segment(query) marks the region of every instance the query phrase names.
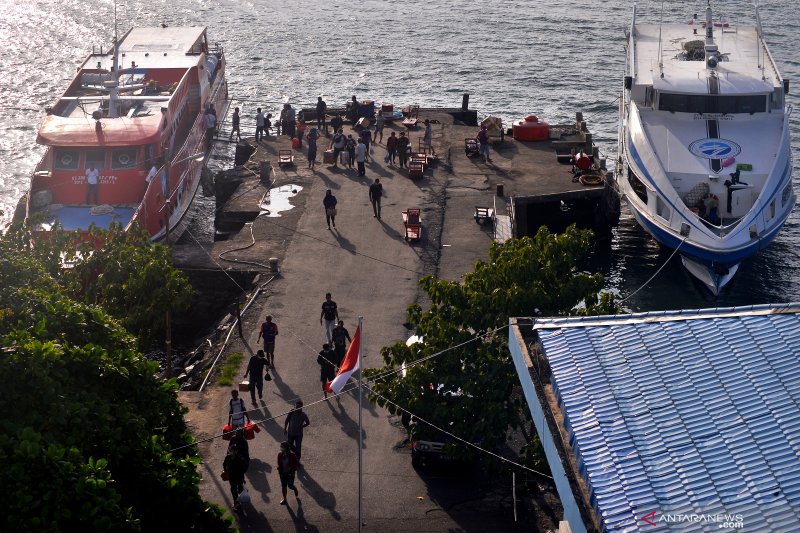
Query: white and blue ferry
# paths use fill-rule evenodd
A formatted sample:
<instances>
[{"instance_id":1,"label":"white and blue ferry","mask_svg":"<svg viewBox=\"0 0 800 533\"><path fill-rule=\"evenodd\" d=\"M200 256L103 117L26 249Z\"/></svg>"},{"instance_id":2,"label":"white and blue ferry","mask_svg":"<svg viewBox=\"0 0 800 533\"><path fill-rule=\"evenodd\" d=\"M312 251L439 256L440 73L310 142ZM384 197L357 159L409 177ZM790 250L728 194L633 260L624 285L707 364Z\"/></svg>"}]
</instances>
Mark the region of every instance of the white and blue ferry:
<instances>
[{"instance_id":1,"label":"white and blue ferry","mask_svg":"<svg viewBox=\"0 0 800 533\"><path fill-rule=\"evenodd\" d=\"M634 5L633 20L627 35L627 67L620 107L618 186L637 222L660 243L679 252L687 270L716 294L732 279L742 261L767 246L779 232L796 202L791 183L792 158L789 129L790 106L786 101L790 83L782 78L766 44L756 6L754 25L742 26L715 16L709 3L704 16L692 16L678 24L638 24Z\"/></svg>"}]
</instances>

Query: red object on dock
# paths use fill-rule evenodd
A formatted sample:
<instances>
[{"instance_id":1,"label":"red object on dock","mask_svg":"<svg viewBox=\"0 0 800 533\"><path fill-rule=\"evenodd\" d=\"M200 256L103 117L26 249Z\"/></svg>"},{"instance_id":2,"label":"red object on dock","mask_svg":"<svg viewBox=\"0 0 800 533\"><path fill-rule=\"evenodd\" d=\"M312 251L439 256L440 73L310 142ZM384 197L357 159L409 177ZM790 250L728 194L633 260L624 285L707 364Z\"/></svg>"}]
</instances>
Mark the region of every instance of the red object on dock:
<instances>
[{"instance_id":1,"label":"red object on dock","mask_svg":"<svg viewBox=\"0 0 800 533\"><path fill-rule=\"evenodd\" d=\"M299 138L295 137L292 140L292 148L297 150L300 149L300 142Z\"/></svg>"},{"instance_id":2,"label":"red object on dock","mask_svg":"<svg viewBox=\"0 0 800 533\"><path fill-rule=\"evenodd\" d=\"M223 428L223 440L231 440L233 433L232 434L233 429L234 429L232 425L228 424L226 424Z\"/></svg>"},{"instance_id":3,"label":"red object on dock","mask_svg":"<svg viewBox=\"0 0 800 533\"><path fill-rule=\"evenodd\" d=\"M514 124L512 128L513 134L513 138L517 140L528 141L541 141L549 139L549 124L540 120L534 115L529 115L522 120Z\"/></svg>"},{"instance_id":4,"label":"red object on dock","mask_svg":"<svg viewBox=\"0 0 800 533\"><path fill-rule=\"evenodd\" d=\"M244 427L244 432L246 441L247 440L253 440L255 435L256 430L256 426L252 423L247 423Z\"/></svg>"},{"instance_id":5,"label":"red object on dock","mask_svg":"<svg viewBox=\"0 0 800 533\"><path fill-rule=\"evenodd\" d=\"M391 113L394 111L393 106L393 104L382 104L381 108L381 112L384 113Z\"/></svg>"}]
</instances>

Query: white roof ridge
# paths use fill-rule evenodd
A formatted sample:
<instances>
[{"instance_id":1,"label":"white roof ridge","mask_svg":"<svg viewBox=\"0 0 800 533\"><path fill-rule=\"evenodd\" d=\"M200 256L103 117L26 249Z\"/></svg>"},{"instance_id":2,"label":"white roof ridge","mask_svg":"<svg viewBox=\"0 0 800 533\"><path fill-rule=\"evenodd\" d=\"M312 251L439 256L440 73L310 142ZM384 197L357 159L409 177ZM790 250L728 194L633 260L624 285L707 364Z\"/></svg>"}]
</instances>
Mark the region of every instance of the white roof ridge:
<instances>
[{"instance_id":1,"label":"white roof ridge","mask_svg":"<svg viewBox=\"0 0 800 533\"><path fill-rule=\"evenodd\" d=\"M654 311L628 314L581 317L531 317L533 330L546 329L558 329L625 325L647 323L670 322L703 319L730 318L752 316L763 316L779 314L800 314L800 301L781 304L767 304L732 307L685 310ZM522 317L511 319L513 324Z\"/></svg>"}]
</instances>

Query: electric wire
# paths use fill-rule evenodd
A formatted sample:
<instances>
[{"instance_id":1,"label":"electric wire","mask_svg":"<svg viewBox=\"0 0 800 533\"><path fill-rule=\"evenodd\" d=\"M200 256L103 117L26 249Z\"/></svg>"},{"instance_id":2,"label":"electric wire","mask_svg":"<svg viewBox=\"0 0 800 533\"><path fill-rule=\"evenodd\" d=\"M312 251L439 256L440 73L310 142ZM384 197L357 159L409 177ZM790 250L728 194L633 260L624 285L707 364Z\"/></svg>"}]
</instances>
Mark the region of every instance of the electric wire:
<instances>
[{"instance_id":1,"label":"electric wire","mask_svg":"<svg viewBox=\"0 0 800 533\"><path fill-rule=\"evenodd\" d=\"M428 356L406 363L406 369L415 366L433 358L441 356L450 351L487 336L508 327L508 325L504 325L489 332L483 333L457 345L451 346ZM192 443L179 446L170 450L170 453L205 442L211 441L218 438L231 434L237 430L225 432L201 439L198 439ZM362 385L370 386L378 381L383 380L403 370L401 368L383 373L368 380L362 380ZM251 422L255 424L263 424L288 414L292 409L280 414L257 420ZM350 392L358 388L357 382L349 382L337 396ZM328 400L328 397L305 405L303 407L309 407ZM249 413L255 411L260 411L260 408L243 410L244 413ZM300 400L305 397L311 396L311 394L295 397L294 401ZM310 344L300 339L303 344L310 346Z\"/></svg>"}]
</instances>

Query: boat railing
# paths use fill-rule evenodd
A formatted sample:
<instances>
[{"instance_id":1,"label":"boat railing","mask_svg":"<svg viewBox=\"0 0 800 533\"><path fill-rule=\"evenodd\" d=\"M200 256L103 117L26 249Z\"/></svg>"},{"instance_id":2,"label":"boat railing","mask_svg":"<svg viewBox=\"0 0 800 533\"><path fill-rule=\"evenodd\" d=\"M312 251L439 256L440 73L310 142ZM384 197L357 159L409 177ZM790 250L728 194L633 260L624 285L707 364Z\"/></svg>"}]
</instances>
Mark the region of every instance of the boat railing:
<instances>
[{"instance_id":1,"label":"boat railing","mask_svg":"<svg viewBox=\"0 0 800 533\"><path fill-rule=\"evenodd\" d=\"M717 236L723 236L730 232L744 217L741 217L734 219L730 222L726 222L722 219L718 225L712 223L708 220L702 217L698 214L697 216L700 221Z\"/></svg>"}]
</instances>

